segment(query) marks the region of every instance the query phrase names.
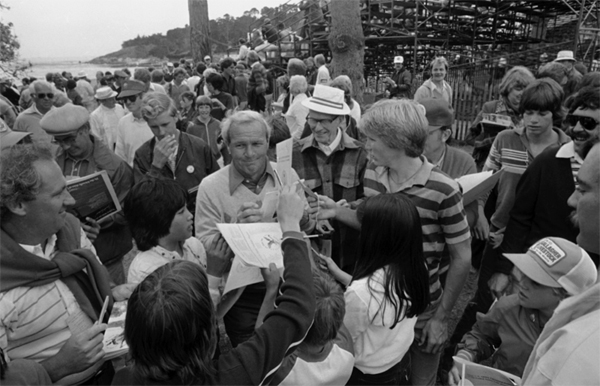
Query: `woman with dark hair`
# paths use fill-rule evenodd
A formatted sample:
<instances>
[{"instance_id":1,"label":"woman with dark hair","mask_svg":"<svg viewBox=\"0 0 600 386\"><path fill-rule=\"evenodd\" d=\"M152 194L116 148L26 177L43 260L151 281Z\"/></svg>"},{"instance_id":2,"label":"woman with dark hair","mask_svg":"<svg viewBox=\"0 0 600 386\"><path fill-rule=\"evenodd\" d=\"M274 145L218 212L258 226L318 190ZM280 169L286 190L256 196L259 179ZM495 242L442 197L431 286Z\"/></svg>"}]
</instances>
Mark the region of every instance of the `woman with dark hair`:
<instances>
[{"instance_id":1,"label":"woman with dark hair","mask_svg":"<svg viewBox=\"0 0 600 386\"><path fill-rule=\"evenodd\" d=\"M512 122L512 127L516 127L520 126L521 116L519 109L520 100L524 89L535 79L530 70L525 67L519 66L515 66L509 70L503 78L499 86L500 98L484 103L482 109L475 119L471 127L469 136L473 138L474 144L473 156L479 171L481 170L489 153L492 144L498 133L505 129L502 127L494 129L493 126L483 128L482 121L487 114L496 114L509 117Z\"/></svg>"},{"instance_id":2,"label":"woman with dark hair","mask_svg":"<svg viewBox=\"0 0 600 386\"><path fill-rule=\"evenodd\" d=\"M344 323L350 332L354 343L355 357L355 366L348 385L361 385L407 384L410 364L407 353L414 339L414 329L418 315L425 311L429 303L429 278L423 255L422 233L419 213L410 199L398 194L381 194L366 201L358 210L362 218L362 225L358 253L361 258L357 260L352 276L344 272L329 258L324 258L331 272L338 281L348 286L345 294L346 312Z\"/></svg>"},{"instance_id":3,"label":"woman with dark hair","mask_svg":"<svg viewBox=\"0 0 600 386\"><path fill-rule=\"evenodd\" d=\"M178 129L184 132L192 125L192 123L198 114L195 104L195 96L193 92L189 91L186 91L181 94L179 98L180 112L180 116L177 125Z\"/></svg>"}]
</instances>

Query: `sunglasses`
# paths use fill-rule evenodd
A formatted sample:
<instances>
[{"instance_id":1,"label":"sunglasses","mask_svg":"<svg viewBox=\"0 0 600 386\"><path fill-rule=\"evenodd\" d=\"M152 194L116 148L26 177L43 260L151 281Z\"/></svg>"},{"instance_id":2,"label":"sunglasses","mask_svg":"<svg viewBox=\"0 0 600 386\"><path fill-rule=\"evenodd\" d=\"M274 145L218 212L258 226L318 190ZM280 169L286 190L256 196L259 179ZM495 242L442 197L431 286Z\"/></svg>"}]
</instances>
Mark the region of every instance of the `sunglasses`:
<instances>
[{"instance_id":1,"label":"sunglasses","mask_svg":"<svg viewBox=\"0 0 600 386\"><path fill-rule=\"evenodd\" d=\"M118 99L126 103L127 102L133 103L137 100L138 96L136 93L136 95L126 96Z\"/></svg>"},{"instance_id":2,"label":"sunglasses","mask_svg":"<svg viewBox=\"0 0 600 386\"><path fill-rule=\"evenodd\" d=\"M48 99L52 99L54 98L54 94L52 93L37 93L37 97L38 99L42 99L46 98Z\"/></svg>"},{"instance_id":3,"label":"sunglasses","mask_svg":"<svg viewBox=\"0 0 600 386\"><path fill-rule=\"evenodd\" d=\"M564 119L569 125L575 127L579 122L581 125L581 127L588 131L595 130L600 123L595 119L590 117L582 116L578 116L570 114Z\"/></svg>"}]
</instances>

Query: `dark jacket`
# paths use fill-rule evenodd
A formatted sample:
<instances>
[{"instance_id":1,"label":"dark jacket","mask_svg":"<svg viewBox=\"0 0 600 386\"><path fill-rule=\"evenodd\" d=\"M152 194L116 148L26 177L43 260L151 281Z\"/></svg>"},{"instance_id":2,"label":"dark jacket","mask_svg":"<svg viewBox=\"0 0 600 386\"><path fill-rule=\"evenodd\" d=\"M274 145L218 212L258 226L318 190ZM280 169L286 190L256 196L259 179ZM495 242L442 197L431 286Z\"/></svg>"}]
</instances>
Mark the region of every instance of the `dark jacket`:
<instances>
[{"instance_id":1,"label":"dark jacket","mask_svg":"<svg viewBox=\"0 0 600 386\"><path fill-rule=\"evenodd\" d=\"M176 157L176 169L174 174L166 163L161 170L152 165L154 147L156 143L156 137L143 144L136 152L134 160L134 178L136 183L147 177L164 178L174 179L189 193L188 202L188 206L191 210L195 208L195 201L198 187L203 178L215 171L219 168L209 146L200 138L184 133L180 133L179 142L179 146Z\"/></svg>"}]
</instances>

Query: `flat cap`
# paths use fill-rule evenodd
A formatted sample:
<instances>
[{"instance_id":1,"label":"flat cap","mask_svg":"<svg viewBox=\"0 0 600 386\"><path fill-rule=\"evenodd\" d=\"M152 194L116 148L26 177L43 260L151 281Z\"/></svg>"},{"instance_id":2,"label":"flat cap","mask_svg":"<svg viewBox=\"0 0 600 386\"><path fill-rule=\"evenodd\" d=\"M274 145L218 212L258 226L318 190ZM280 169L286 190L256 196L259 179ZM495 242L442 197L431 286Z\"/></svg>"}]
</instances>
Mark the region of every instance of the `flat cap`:
<instances>
[{"instance_id":1,"label":"flat cap","mask_svg":"<svg viewBox=\"0 0 600 386\"><path fill-rule=\"evenodd\" d=\"M115 71L114 75L117 76L126 78L129 77L128 74L121 70L116 70L118 71Z\"/></svg>"},{"instance_id":2,"label":"flat cap","mask_svg":"<svg viewBox=\"0 0 600 386\"><path fill-rule=\"evenodd\" d=\"M77 130L89 121L90 116L86 108L69 103L58 108L50 110L41 120L40 123L41 127L49 134L55 136L67 135Z\"/></svg>"}]
</instances>

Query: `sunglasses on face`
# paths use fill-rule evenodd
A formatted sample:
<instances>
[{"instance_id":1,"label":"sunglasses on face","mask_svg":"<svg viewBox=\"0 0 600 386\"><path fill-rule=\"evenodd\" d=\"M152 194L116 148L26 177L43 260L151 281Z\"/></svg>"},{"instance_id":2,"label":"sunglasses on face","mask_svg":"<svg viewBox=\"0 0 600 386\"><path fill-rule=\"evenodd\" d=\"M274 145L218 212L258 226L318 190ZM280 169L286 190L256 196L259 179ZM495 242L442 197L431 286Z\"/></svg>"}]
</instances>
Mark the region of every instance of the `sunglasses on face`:
<instances>
[{"instance_id":1,"label":"sunglasses on face","mask_svg":"<svg viewBox=\"0 0 600 386\"><path fill-rule=\"evenodd\" d=\"M126 103L127 102L134 103L137 99L137 95L130 95L132 96L127 96L119 98L122 101Z\"/></svg>"},{"instance_id":2,"label":"sunglasses on face","mask_svg":"<svg viewBox=\"0 0 600 386\"><path fill-rule=\"evenodd\" d=\"M565 119L567 123L571 126L576 126L578 122L581 124L581 127L588 131L595 130L600 123L595 119L590 117L582 116L578 116L570 114Z\"/></svg>"},{"instance_id":3,"label":"sunglasses on face","mask_svg":"<svg viewBox=\"0 0 600 386\"><path fill-rule=\"evenodd\" d=\"M38 93L36 94L38 99L42 99L46 98L48 99L52 99L54 98L54 94L52 93Z\"/></svg>"}]
</instances>

